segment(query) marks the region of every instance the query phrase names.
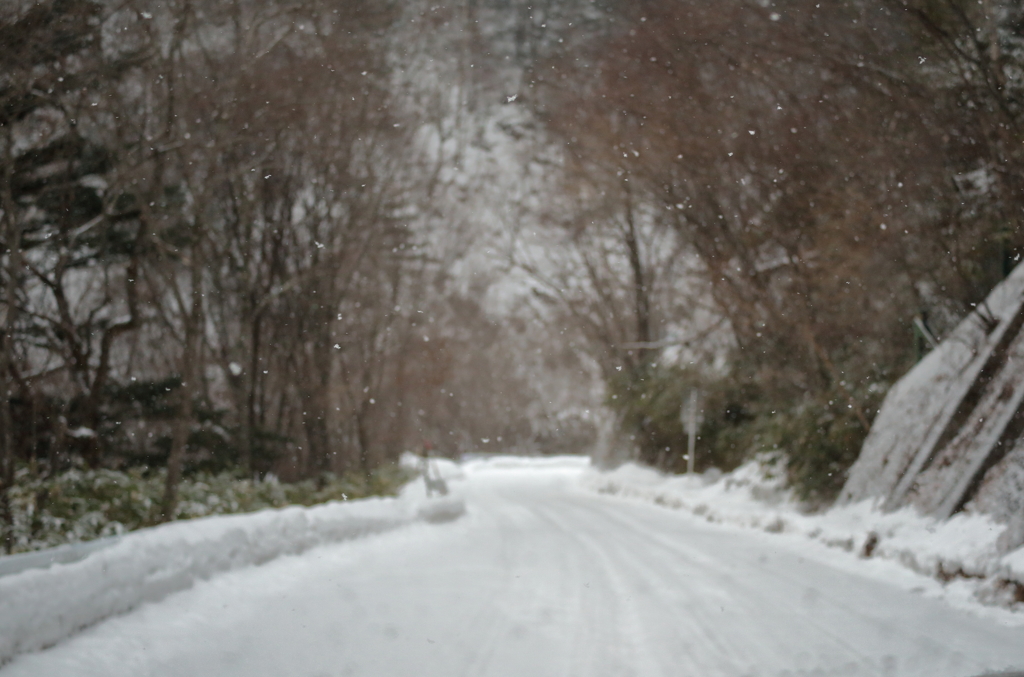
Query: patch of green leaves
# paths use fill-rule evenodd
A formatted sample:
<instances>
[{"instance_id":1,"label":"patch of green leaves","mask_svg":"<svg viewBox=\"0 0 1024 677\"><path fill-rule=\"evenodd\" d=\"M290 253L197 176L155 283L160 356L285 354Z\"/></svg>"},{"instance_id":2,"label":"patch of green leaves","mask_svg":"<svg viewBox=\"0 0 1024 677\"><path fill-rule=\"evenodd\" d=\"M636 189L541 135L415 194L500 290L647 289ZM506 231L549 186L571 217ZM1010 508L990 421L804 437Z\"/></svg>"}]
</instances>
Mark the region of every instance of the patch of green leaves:
<instances>
[{"instance_id":1,"label":"patch of green leaves","mask_svg":"<svg viewBox=\"0 0 1024 677\"><path fill-rule=\"evenodd\" d=\"M148 473L138 468L122 471L76 467L50 477L38 477L24 467L18 470L15 485L10 492L14 521L14 552L30 551L125 533L161 522L160 508L165 479L164 470ZM348 500L373 496L394 495L414 475L397 465L385 465L368 475L354 474L340 476L326 472L315 479L296 483L282 483L273 476L255 480L239 478L229 473L197 473L183 479L179 489L180 500L174 519L190 519L212 515L242 513L291 505L313 505L335 500Z\"/></svg>"}]
</instances>

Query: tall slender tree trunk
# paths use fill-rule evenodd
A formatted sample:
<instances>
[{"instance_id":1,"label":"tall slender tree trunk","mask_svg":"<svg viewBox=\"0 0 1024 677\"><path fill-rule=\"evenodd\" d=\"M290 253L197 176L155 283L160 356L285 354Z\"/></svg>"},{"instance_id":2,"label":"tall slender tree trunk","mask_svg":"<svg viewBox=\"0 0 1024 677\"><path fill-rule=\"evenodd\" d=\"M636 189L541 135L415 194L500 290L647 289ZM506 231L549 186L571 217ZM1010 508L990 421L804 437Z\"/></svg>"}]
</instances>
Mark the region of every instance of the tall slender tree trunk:
<instances>
[{"instance_id":1,"label":"tall slender tree trunk","mask_svg":"<svg viewBox=\"0 0 1024 677\"><path fill-rule=\"evenodd\" d=\"M10 553L14 546L13 515L9 492L14 480L15 449L14 418L12 403L16 385L13 370L15 359L14 334L18 318L17 292L23 266L21 254L21 229L17 223L13 193L14 164L13 131L9 123L4 125L3 183L0 187L0 207L3 211L3 233L8 252L5 291L6 315L0 338L0 537L5 552Z\"/></svg>"},{"instance_id":2,"label":"tall slender tree trunk","mask_svg":"<svg viewBox=\"0 0 1024 677\"><path fill-rule=\"evenodd\" d=\"M328 428L325 409L319 405L317 394L313 392L310 397L304 401L303 424L307 444L306 467L305 473L306 477L312 477L330 468L330 445Z\"/></svg>"},{"instance_id":3,"label":"tall slender tree trunk","mask_svg":"<svg viewBox=\"0 0 1024 677\"><path fill-rule=\"evenodd\" d=\"M361 403L358 411L356 415L356 431L357 441L359 448L359 462L361 471L368 476L375 464L371 456L371 443L369 426L370 406L368 399L364 399Z\"/></svg>"},{"instance_id":4,"label":"tall slender tree trunk","mask_svg":"<svg viewBox=\"0 0 1024 677\"><path fill-rule=\"evenodd\" d=\"M257 425L256 414L256 394L258 374L260 349L261 315L257 313L249 322L250 331L249 350L249 364L245 366L243 377L244 402L240 419L240 457L239 461L243 471L248 475L254 471L253 460L255 448L255 433Z\"/></svg>"},{"instance_id":5,"label":"tall slender tree trunk","mask_svg":"<svg viewBox=\"0 0 1024 677\"><path fill-rule=\"evenodd\" d=\"M645 273L642 255L640 249L640 244L635 225L632 193L628 183L624 183L626 196L626 218L625 243L628 251L628 255L633 278L637 341L641 343L651 342L650 299L647 276Z\"/></svg>"},{"instance_id":6,"label":"tall slender tree trunk","mask_svg":"<svg viewBox=\"0 0 1024 677\"><path fill-rule=\"evenodd\" d=\"M178 413L172 429L172 441L168 462L162 516L162 521L173 520L178 501L178 490L182 475L183 463L193 416L193 402L198 390L200 376L199 361L204 320L202 292L202 267L200 246L198 242L193 245L190 263L191 280L190 299L191 305L187 312L183 312L184 324L184 341L180 371L182 384L179 390Z\"/></svg>"},{"instance_id":7,"label":"tall slender tree trunk","mask_svg":"<svg viewBox=\"0 0 1024 677\"><path fill-rule=\"evenodd\" d=\"M238 402L240 413L239 419L240 429L239 439L240 453L239 461L242 471L247 475L252 474L256 469L254 465L257 443L257 431L260 426L258 411L259 367L262 347L261 342L263 327L263 309L259 309L247 317L246 323L249 329L248 356L248 363L244 368L242 386L242 400Z\"/></svg>"},{"instance_id":8,"label":"tall slender tree trunk","mask_svg":"<svg viewBox=\"0 0 1024 677\"><path fill-rule=\"evenodd\" d=\"M320 337L309 349L305 363L307 385L303 389L303 421L308 449L306 474L310 476L331 469L333 452L327 405L328 394L330 355L324 348L327 344L324 337Z\"/></svg>"}]
</instances>

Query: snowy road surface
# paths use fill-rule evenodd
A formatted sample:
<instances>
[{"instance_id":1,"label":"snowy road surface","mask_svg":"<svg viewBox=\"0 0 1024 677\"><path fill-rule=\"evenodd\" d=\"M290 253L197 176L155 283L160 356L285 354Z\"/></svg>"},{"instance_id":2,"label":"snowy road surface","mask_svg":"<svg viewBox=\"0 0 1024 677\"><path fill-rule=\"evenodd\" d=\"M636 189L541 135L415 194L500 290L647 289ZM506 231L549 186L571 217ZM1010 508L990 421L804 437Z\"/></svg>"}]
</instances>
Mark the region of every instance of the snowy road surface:
<instances>
[{"instance_id":1,"label":"snowy road surface","mask_svg":"<svg viewBox=\"0 0 1024 677\"><path fill-rule=\"evenodd\" d=\"M449 524L419 524L380 535L324 547L222 575L93 627L46 651L21 656L0 670L0 676L292 676L546 676L916 675L966 677L989 670L1024 669L1024 627L958 610L909 590L906 578L913 576L892 563L856 561L847 554L799 547L785 537L710 525L684 513L585 492L577 486L580 465L504 468L479 463L454 488L466 496L469 513ZM894 584L880 579L887 571L898 580Z\"/></svg>"}]
</instances>

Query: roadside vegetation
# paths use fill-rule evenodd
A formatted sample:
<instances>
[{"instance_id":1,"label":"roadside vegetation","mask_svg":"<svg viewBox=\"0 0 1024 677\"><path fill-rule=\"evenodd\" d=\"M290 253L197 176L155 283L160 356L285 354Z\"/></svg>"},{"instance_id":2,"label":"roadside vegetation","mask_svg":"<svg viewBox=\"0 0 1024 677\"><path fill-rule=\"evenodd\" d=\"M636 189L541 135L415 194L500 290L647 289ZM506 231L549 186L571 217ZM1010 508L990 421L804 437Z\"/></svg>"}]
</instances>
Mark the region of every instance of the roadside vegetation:
<instances>
[{"instance_id":1,"label":"roadside vegetation","mask_svg":"<svg viewBox=\"0 0 1024 677\"><path fill-rule=\"evenodd\" d=\"M750 1L644 0L608 3L584 25L560 23L559 39L532 71L541 116L558 146L560 202L545 215L552 224L546 266L530 261L538 285L589 346L609 387L606 404L619 414L627 440L645 462L673 472L685 467L680 409L693 389L703 392L702 463L728 469L764 451L785 455L790 483L811 504L827 505L837 494L888 388L967 315L1019 261L1024 250L1024 193L1017 178L1024 170L1024 12L1019 2L950 0Z\"/></svg>"},{"instance_id":2,"label":"roadside vegetation","mask_svg":"<svg viewBox=\"0 0 1024 677\"><path fill-rule=\"evenodd\" d=\"M42 477L26 468L19 469L10 498L14 516L12 553L23 552L112 536L168 521L247 512L296 505L308 506L331 501L343 501L375 496L392 496L415 475L401 466L389 464L378 468L368 475L353 473L341 476L328 472L299 482L283 483L272 474L247 480L227 471L217 473L197 472L186 476L179 485L180 498L172 516L162 513L162 500L166 479L166 469L149 472L136 468L125 471L74 467L48 477Z\"/></svg>"}]
</instances>

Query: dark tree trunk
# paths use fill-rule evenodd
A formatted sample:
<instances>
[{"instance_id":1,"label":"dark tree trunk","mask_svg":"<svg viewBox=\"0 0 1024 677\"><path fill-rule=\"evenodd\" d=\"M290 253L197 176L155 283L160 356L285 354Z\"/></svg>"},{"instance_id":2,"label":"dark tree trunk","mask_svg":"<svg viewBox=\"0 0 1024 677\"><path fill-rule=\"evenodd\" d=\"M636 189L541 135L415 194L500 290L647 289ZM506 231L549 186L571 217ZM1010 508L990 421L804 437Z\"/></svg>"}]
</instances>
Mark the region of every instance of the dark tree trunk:
<instances>
[{"instance_id":1,"label":"dark tree trunk","mask_svg":"<svg viewBox=\"0 0 1024 677\"><path fill-rule=\"evenodd\" d=\"M201 376L199 363L204 322L202 291L202 269L200 246L197 242L192 248L190 264L191 275L190 306L187 313L183 312L184 342L180 371L182 384L179 390L178 411L172 430L172 441L168 463L161 521L173 520L178 501L178 489L182 475L183 463L193 416L193 401L199 391L198 387Z\"/></svg>"},{"instance_id":2,"label":"dark tree trunk","mask_svg":"<svg viewBox=\"0 0 1024 677\"><path fill-rule=\"evenodd\" d=\"M14 333L18 317L17 290L22 268L21 253L21 230L17 223L12 189L14 165L13 132L9 124L4 126L3 184L0 188L0 206L4 214L4 238L8 254L5 291L6 318L0 341L0 537L5 552L10 553L13 547L13 515L9 494L14 478L15 446L13 400L16 385L14 375L15 354Z\"/></svg>"}]
</instances>

